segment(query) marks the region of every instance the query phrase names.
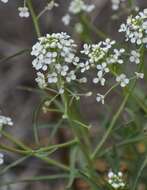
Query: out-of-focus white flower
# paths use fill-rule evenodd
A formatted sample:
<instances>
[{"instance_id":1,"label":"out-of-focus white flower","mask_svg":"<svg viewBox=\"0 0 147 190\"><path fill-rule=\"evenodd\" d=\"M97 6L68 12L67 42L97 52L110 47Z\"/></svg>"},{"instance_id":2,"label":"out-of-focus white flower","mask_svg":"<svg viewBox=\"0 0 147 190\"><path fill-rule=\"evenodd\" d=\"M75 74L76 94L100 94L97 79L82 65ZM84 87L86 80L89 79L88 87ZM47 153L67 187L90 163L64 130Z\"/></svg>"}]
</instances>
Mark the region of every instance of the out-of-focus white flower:
<instances>
[{"instance_id":1,"label":"out-of-focus white flower","mask_svg":"<svg viewBox=\"0 0 147 190\"><path fill-rule=\"evenodd\" d=\"M76 23L75 26L75 31L80 34L83 32L83 25L80 23Z\"/></svg>"},{"instance_id":2,"label":"out-of-focus white flower","mask_svg":"<svg viewBox=\"0 0 147 190\"><path fill-rule=\"evenodd\" d=\"M0 115L0 128L6 125L11 126L13 125L12 119L9 117L5 117L7 116Z\"/></svg>"},{"instance_id":3,"label":"out-of-focus white flower","mask_svg":"<svg viewBox=\"0 0 147 190\"><path fill-rule=\"evenodd\" d=\"M129 80L126 76L125 74L122 74L116 77L116 81L119 82L121 87L124 87L129 84Z\"/></svg>"},{"instance_id":4,"label":"out-of-focus white flower","mask_svg":"<svg viewBox=\"0 0 147 190\"><path fill-rule=\"evenodd\" d=\"M1 166L4 162L4 156L1 152L0 154L0 164Z\"/></svg>"},{"instance_id":5,"label":"out-of-focus white flower","mask_svg":"<svg viewBox=\"0 0 147 190\"><path fill-rule=\"evenodd\" d=\"M144 73L141 73L135 72L136 77L139 79L143 79L144 77Z\"/></svg>"},{"instance_id":6,"label":"out-of-focus white flower","mask_svg":"<svg viewBox=\"0 0 147 190\"><path fill-rule=\"evenodd\" d=\"M103 105L104 103L105 96L98 93L96 97L96 101L99 102L101 102Z\"/></svg>"},{"instance_id":7,"label":"out-of-focus white flower","mask_svg":"<svg viewBox=\"0 0 147 190\"><path fill-rule=\"evenodd\" d=\"M60 5L53 0L49 2L46 7L47 10L52 10L54 7L58 7Z\"/></svg>"},{"instance_id":8,"label":"out-of-focus white flower","mask_svg":"<svg viewBox=\"0 0 147 190\"><path fill-rule=\"evenodd\" d=\"M134 50L132 50L131 53L131 55L129 59L131 63L132 62L138 64L140 63L140 53Z\"/></svg>"},{"instance_id":9,"label":"out-of-focus white flower","mask_svg":"<svg viewBox=\"0 0 147 190\"><path fill-rule=\"evenodd\" d=\"M28 18L30 15L29 10L25 5L24 7L20 7L18 8L19 12L19 16L22 18Z\"/></svg>"},{"instance_id":10,"label":"out-of-focus white flower","mask_svg":"<svg viewBox=\"0 0 147 190\"><path fill-rule=\"evenodd\" d=\"M122 178L123 178L123 176L122 172L119 172L116 174L111 171L109 171L108 176L108 182L114 189L118 189L126 187L125 186L125 184Z\"/></svg>"},{"instance_id":11,"label":"out-of-focus white flower","mask_svg":"<svg viewBox=\"0 0 147 190\"><path fill-rule=\"evenodd\" d=\"M112 5L112 9L116 11L117 10L118 10L122 2L125 2L127 0L111 0Z\"/></svg>"},{"instance_id":12,"label":"out-of-focus white flower","mask_svg":"<svg viewBox=\"0 0 147 190\"><path fill-rule=\"evenodd\" d=\"M9 1L7 0L0 0L1 2L6 3Z\"/></svg>"},{"instance_id":13,"label":"out-of-focus white flower","mask_svg":"<svg viewBox=\"0 0 147 190\"><path fill-rule=\"evenodd\" d=\"M73 14L77 14L81 12L82 11L89 12L93 11L93 10L95 7L95 5L91 4L93 5L89 5L85 4L86 3L82 0L72 0L69 7L69 12Z\"/></svg>"},{"instance_id":14,"label":"out-of-focus white flower","mask_svg":"<svg viewBox=\"0 0 147 190\"><path fill-rule=\"evenodd\" d=\"M69 25L71 18L72 17L68 14L64 15L62 18L62 22L65 24L63 25L67 25L65 26Z\"/></svg>"}]
</instances>

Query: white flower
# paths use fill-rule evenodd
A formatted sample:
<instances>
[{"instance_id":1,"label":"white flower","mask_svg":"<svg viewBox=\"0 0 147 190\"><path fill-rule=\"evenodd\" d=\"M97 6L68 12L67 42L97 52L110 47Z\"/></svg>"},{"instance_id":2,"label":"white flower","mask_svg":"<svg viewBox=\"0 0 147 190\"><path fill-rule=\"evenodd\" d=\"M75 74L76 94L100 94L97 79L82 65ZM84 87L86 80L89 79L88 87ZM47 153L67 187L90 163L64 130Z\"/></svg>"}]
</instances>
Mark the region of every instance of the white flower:
<instances>
[{"instance_id":1,"label":"white flower","mask_svg":"<svg viewBox=\"0 0 147 190\"><path fill-rule=\"evenodd\" d=\"M143 79L144 77L144 73L141 73L135 72L135 74L138 80L139 79Z\"/></svg>"},{"instance_id":2,"label":"white flower","mask_svg":"<svg viewBox=\"0 0 147 190\"><path fill-rule=\"evenodd\" d=\"M104 47L102 48L106 50L104 51L108 51L116 42L113 40L112 42L108 37L103 43Z\"/></svg>"},{"instance_id":3,"label":"white flower","mask_svg":"<svg viewBox=\"0 0 147 190\"><path fill-rule=\"evenodd\" d=\"M71 18L69 14L64 15L62 18L62 22L65 24L63 25L67 25L65 26L69 25Z\"/></svg>"},{"instance_id":4,"label":"white flower","mask_svg":"<svg viewBox=\"0 0 147 190\"><path fill-rule=\"evenodd\" d=\"M53 0L49 2L46 7L47 10L51 10L55 7L58 7L60 5L57 3L53 1L55 0Z\"/></svg>"},{"instance_id":5,"label":"white flower","mask_svg":"<svg viewBox=\"0 0 147 190\"><path fill-rule=\"evenodd\" d=\"M132 50L131 53L130 59L129 57L130 62L135 62L133 63L139 64L140 62L140 53L134 50Z\"/></svg>"},{"instance_id":6,"label":"white flower","mask_svg":"<svg viewBox=\"0 0 147 190\"><path fill-rule=\"evenodd\" d=\"M96 97L96 101L99 102L101 102L103 105L104 103L105 96L98 93Z\"/></svg>"},{"instance_id":7,"label":"white flower","mask_svg":"<svg viewBox=\"0 0 147 190\"><path fill-rule=\"evenodd\" d=\"M73 14L77 14L81 12L82 11L89 12L94 11L92 10L96 7L94 5L90 5L84 4L86 3L82 0L72 0L69 7L69 12Z\"/></svg>"},{"instance_id":8,"label":"white flower","mask_svg":"<svg viewBox=\"0 0 147 190\"><path fill-rule=\"evenodd\" d=\"M1 152L0 154L0 164L1 166L4 162L4 156Z\"/></svg>"},{"instance_id":9,"label":"white flower","mask_svg":"<svg viewBox=\"0 0 147 190\"><path fill-rule=\"evenodd\" d=\"M44 74L40 72L37 72L37 76L35 80L37 82L39 87L41 88L45 88L47 85L47 83L46 83Z\"/></svg>"},{"instance_id":10,"label":"white flower","mask_svg":"<svg viewBox=\"0 0 147 190\"><path fill-rule=\"evenodd\" d=\"M57 73L53 72L54 73L48 74L47 79L48 77L48 83L57 83L58 79L57 77Z\"/></svg>"},{"instance_id":11,"label":"white flower","mask_svg":"<svg viewBox=\"0 0 147 190\"><path fill-rule=\"evenodd\" d=\"M112 54L109 55L107 59L106 57L106 62L109 64L113 64L118 63L119 64L123 64L124 61L123 60L121 57L122 55L125 51L124 49L114 49Z\"/></svg>"},{"instance_id":12,"label":"white flower","mask_svg":"<svg viewBox=\"0 0 147 190\"><path fill-rule=\"evenodd\" d=\"M75 26L75 31L80 34L81 33L83 32L83 25L80 23L76 23Z\"/></svg>"},{"instance_id":13,"label":"white flower","mask_svg":"<svg viewBox=\"0 0 147 190\"><path fill-rule=\"evenodd\" d=\"M64 88L62 86L59 90L59 94L64 94Z\"/></svg>"},{"instance_id":14,"label":"white flower","mask_svg":"<svg viewBox=\"0 0 147 190\"><path fill-rule=\"evenodd\" d=\"M123 176L122 172L119 172L116 174L111 171L109 171L108 174L108 182L114 189L118 189L126 187L125 186L125 184L122 178L123 178Z\"/></svg>"},{"instance_id":15,"label":"white flower","mask_svg":"<svg viewBox=\"0 0 147 190\"><path fill-rule=\"evenodd\" d=\"M18 8L19 12L19 16L22 18L26 18L30 16L30 14L28 9L25 5L24 7L20 7Z\"/></svg>"},{"instance_id":16,"label":"white flower","mask_svg":"<svg viewBox=\"0 0 147 190\"><path fill-rule=\"evenodd\" d=\"M79 83L87 83L87 78L85 77L78 79Z\"/></svg>"},{"instance_id":17,"label":"white flower","mask_svg":"<svg viewBox=\"0 0 147 190\"><path fill-rule=\"evenodd\" d=\"M0 128L6 125L11 126L13 125L12 119L10 117L6 117L2 115L0 115Z\"/></svg>"},{"instance_id":18,"label":"white flower","mask_svg":"<svg viewBox=\"0 0 147 190\"><path fill-rule=\"evenodd\" d=\"M103 73L108 73L109 72L109 68L108 68L106 63L104 61L103 63L96 66L97 69Z\"/></svg>"},{"instance_id":19,"label":"white flower","mask_svg":"<svg viewBox=\"0 0 147 190\"><path fill-rule=\"evenodd\" d=\"M125 74L122 74L116 77L116 81L119 82L121 87L125 87L127 84L128 86L129 80L126 76Z\"/></svg>"},{"instance_id":20,"label":"white flower","mask_svg":"<svg viewBox=\"0 0 147 190\"><path fill-rule=\"evenodd\" d=\"M88 70L90 69L90 64L87 60L86 63L80 63L79 65L81 69L81 73L83 73Z\"/></svg>"},{"instance_id":21,"label":"white flower","mask_svg":"<svg viewBox=\"0 0 147 190\"><path fill-rule=\"evenodd\" d=\"M7 0L0 0L1 2L6 3L9 1Z\"/></svg>"},{"instance_id":22,"label":"white flower","mask_svg":"<svg viewBox=\"0 0 147 190\"><path fill-rule=\"evenodd\" d=\"M66 81L69 82L73 81L71 80L76 80L76 76L74 71L70 71L70 74L69 72L66 78Z\"/></svg>"},{"instance_id":23,"label":"white flower","mask_svg":"<svg viewBox=\"0 0 147 190\"><path fill-rule=\"evenodd\" d=\"M84 49L80 52L83 54L88 55L90 51L91 45L85 44L83 46Z\"/></svg>"},{"instance_id":24,"label":"white flower","mask_svg":"<svg viewBox=\"0 0 147 190\"><path fill-rule=\"evenodd\" d=\"M97 84L97 83L101 82L100 83L103 87L105 85L105 81L106 81L104 77L103 79L103 74L100 70L97 74L97 77L93 78L93 83Z\"/></svg>"},{"instance_id":25,"label":"white flower","mask_svg":"<svg viewBox=\"0 0 147 190\"><path fill-rule=\"evenodd\" d=\"M112 9L116 11L117 10L118 10L122 2L125 2L127 0L111 0L112 5Z\"/></svg>"}]
</instances>

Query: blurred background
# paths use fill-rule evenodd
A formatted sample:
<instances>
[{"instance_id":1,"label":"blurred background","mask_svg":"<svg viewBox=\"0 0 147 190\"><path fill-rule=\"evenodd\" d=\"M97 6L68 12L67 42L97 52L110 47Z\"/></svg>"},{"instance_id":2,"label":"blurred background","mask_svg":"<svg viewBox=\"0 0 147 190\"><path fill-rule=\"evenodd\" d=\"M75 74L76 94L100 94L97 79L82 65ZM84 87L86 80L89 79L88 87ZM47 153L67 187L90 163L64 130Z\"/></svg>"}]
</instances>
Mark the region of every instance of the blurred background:
<instances>
[{"instance_id":1,"label":"blurred background","mask_svg":"<svg viewBox=\"0 0 147 190\"><path fill-rule=\"evenodd\" d=\"M27 144L32 147L34 146L33 127L33 121L34 113L40 103L41 99L40 93L39 93L31 89L36 87L35 78L35 72L32 67L30 52L25 50L30 49L37 39L32 23L31 17L24 19L20 18L18 14L18 7L23 6L23 1L19 0L8 0L10 1L6 4L0 2L0 108L1 114L12 117L15 125L11 128L8 129L10 133ZM112 11L110 0L89 0L88 3L93 3L96 7L89 17L93 26L100 29L113 39L120 41L122 40L121 36L118 32L119 25L127 18L129 11L124 7L116 12ZM40 21L41 31L43 35L47 33L58 32L64 31L69 33L76 41L80 47L83 44L84 40L76 31L73 24L69 26L64 26L60 18L66 14L70 0L58 0L59 6L50 11L48 11L41 17ZM54 169L48 168L38 160L31 158L14 168L5 174L0 176L0 181L4 180L9 181L22 179L22 178L41 174L45 175L54 172ZM99 127L99 118L102 118L103 107L96 105L94 99L81 99L81 111L86 119L96 127L92 128L94 135L95 131L100 131L104 129ZM64 181L60 180L53 182L42 182L18 184L5 187L0 187L0 190L4 190L8 189L15 190L48 190L52 189L59 190L64 190ZM54 140L56 143L63 142L71 136L67 131L63 129L58 132ZM46 0L33 0L34 7L36 12L40 12L46 5ZM107 162L102 159L97 161L97 167L100 172L104 172L108 169ZM89 32L91 42L99 42L102 38L93 30ZM19 157L19 156L11 154L5 154L5 164L7 165ZM52 121L56 115L48 113L47 114L39 116L48 122ZM147 0L138 0L138 3L136 0L136 5L142 9L147 7ZM41 132L41 138L42 144L46 144L48 135L44 129ZM75 183L75 189L87 189L87 185L80 181L78 181L78 185ZM57 156L65 162L66 160L67 150L63 150ZM27 51L18 56L11 59L6 59L10 56L22 50ZM110 97L111 103L114 105L113 112L117 106L115 97ZM121 163L124 170L127 168L126 163ZM87 88L91 89L96 88L90 84ZM143 184L139 190L145 190L146 189ZM108 116L112 110L108 109ZM1 138L1 141L5 142L5 138ZM144 147L141 146L141 151Z\"/></svg>"}]
</instances>

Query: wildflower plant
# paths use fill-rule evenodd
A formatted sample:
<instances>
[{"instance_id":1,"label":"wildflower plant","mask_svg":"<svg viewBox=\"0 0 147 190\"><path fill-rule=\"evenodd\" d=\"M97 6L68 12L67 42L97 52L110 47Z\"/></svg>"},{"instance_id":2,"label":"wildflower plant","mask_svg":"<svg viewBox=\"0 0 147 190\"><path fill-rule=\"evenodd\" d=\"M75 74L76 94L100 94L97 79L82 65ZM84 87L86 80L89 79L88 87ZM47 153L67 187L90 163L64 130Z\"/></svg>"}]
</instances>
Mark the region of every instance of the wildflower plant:
<instances>
[{"instance_id":1,"label":"wildflower plant","mask_svg":"<svg viewBox=\"0 0 147 190\"><path fill-rule=\"evenodd\" d=\"M47 2L46 6L37 14L34 8L33 0L25 0L18 9L18 15L22 18L26 18L31 17L36 35L35 42L29 50L32 61L32 66L35 73L36 90L41 93L41 102L35 116L33 127L34 144L30 148L29 143L25 143L17 139L7 131L9 129L4 126L13 126L13 119L0 115L0 128L1 138L6 138L10 143L0 143L0 152L14 153L23 156L6 167L3 153L0 153L0 164L2 168L2 174L20 164L26 159L33 157L42 161L50 168L52 166L58 169L46 176L31 176L27 179L23 179L19 182L51 181L63 178L66 184L64 189L74 189L74 184L80 180L88 186L88 189L97 190L110 190L114 189L121 190L136 190L141 178L144 183L144 171L147 161L146 150L142 157L136 150L137 143L141 143L145 146L144 140L146 136L143 130L145 125L143 121L147 124L146 117L147 111L146 92L142 93L141 79L143 83L146 79L145 64L145 55L147 47L147 9L139 11L136 16L132 10L132 15L119 27L118 32L124 34L125 40L122 42L112 39L97 28L87 19L92 12L96 9L96 5L88 3L82 0L71 0L66 15L59 20L67 26L72 22L72 16L77 16L79 19L75 26L82 40L82 46L79 45L72 35L67 32L54 32L43 35L40 26L40 19L46 11L50 11L61 7L62 3L52 0ZM80 102L84 99L94 101L94 105L105 113L97 119L101 121L97 127L85 117L81 110ZM54 118L54 123L42 121L45 126L51 124L52 130L46 127L46 131L49 131L48 143L44 145L41 140L41 127L36 124L40 119L39 114L46 114L56 113L58 117ZM53 141L60 129L66 130L70 134L67 141L57 144ZM53 156L62 149L68 149L68 161L65 163ZM84 32L88 26L87 30L96 33L98 38L93 42L90 35L82 37L82 32ZM121 3L127 3L124 1L117 1L111 0L112 8L117 11ZM129 166L135 160L144 159L137 169ZM105 170L101 173L96 163L102 160L105 162ZM5 182L0 182L0 186L7 186L20 181L11 181ZM2 61L21 55L21 51L12 56L2 59ZM126 170L121 166L124 162L128 164ZM100 135L96 128L99 128L103 130ZM1 0L1 3L9 3L9 1ZM89 109L92 113L92 105L89 105ZM135 156L132 156L132 151L135 151ZM139 114L142 120L137 118Z\"/></svg>"}]
</instances>

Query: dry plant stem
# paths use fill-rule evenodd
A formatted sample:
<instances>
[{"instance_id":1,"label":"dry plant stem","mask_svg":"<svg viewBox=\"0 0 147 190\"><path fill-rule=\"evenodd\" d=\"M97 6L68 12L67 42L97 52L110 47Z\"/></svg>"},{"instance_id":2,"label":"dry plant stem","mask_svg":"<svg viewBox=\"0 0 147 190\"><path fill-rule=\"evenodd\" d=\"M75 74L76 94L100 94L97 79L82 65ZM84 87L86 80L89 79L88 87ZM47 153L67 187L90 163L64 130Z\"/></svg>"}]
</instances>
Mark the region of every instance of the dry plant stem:
<instances>
[{"instance_id":1,"label":"dry plant stem","mask_svg":"<svg viewBox=\"0 0 147 190\"><path fill-rule=\"evenodd\" d=\"M113 129L114 128L117 121L125 106L129 98L133 92L134 89L136 85L137 79L136 79L130 91L128 92L127 92L126 96L125 96L123 101L115 115L114 115L112 120L108 129L104 135L102 139L98 145L97 146L91 157L93 159L95 159L97 155L101 149L107 139L110 135ZM144 47L142 47L140 48L141 58L141 63L139 67L138 71L139 73L142 69L142 67L144 63Z\"/></svg>"}]
</instances>

